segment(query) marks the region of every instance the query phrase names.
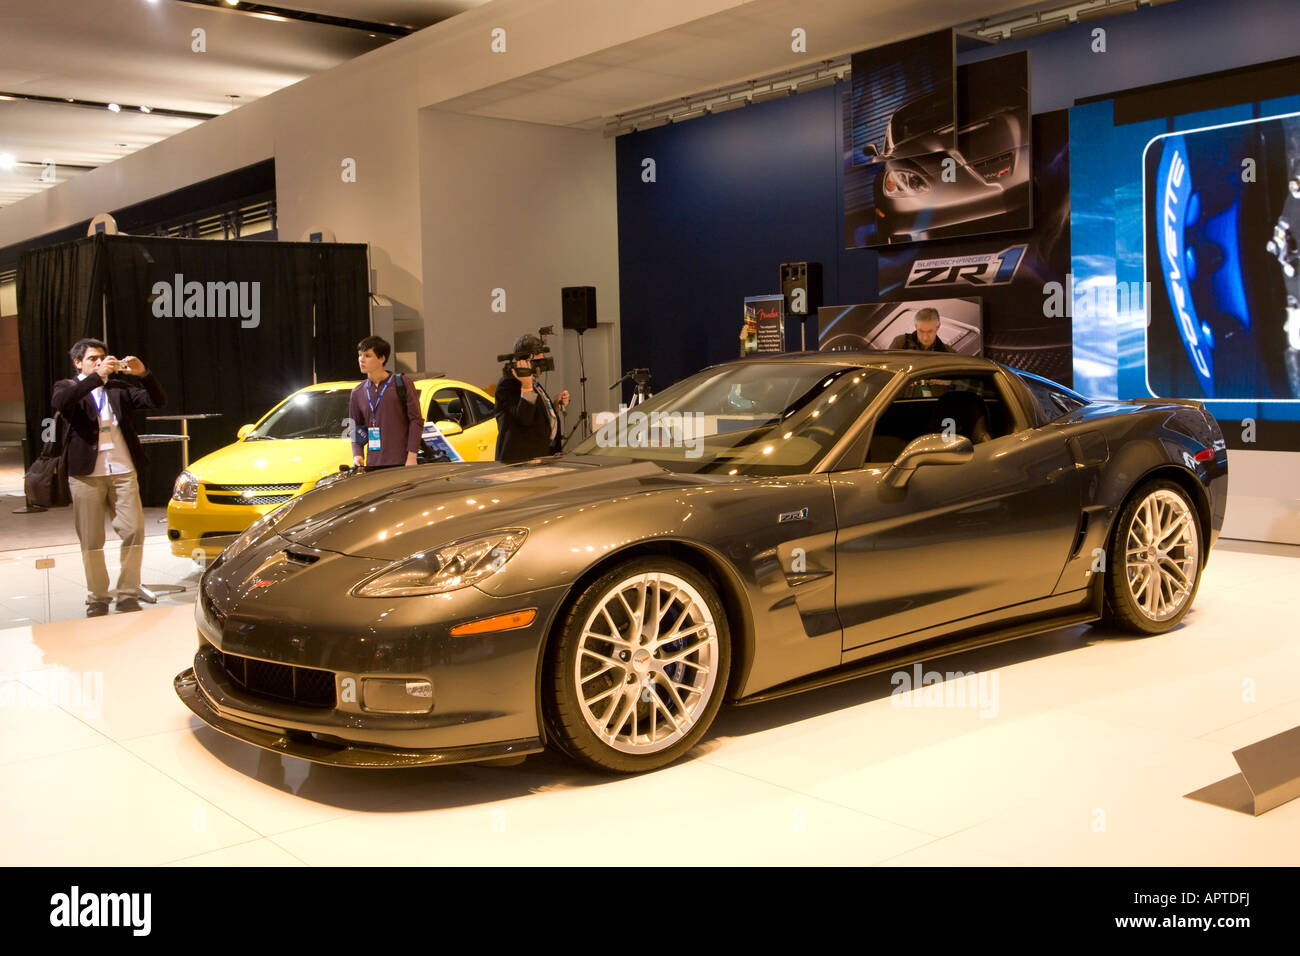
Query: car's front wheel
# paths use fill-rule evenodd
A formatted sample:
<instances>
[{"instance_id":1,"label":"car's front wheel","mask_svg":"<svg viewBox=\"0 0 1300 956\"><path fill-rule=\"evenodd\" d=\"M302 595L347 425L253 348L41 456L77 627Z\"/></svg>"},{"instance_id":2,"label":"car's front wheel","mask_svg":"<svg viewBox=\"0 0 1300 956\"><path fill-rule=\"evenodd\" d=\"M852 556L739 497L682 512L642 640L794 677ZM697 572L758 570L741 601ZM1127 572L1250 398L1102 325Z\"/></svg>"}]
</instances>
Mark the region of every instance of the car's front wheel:
<instances>
[{"instance_id":1,"label":"car's front wheel","mask_svg":"<svg viewBox=\"0 0 1300 956\"><path fill-rule=\"evenodd\" d=\"M1107 557L1105 584L1105 609L1108 622L1129 631L1146 634L1164 633L1180 622L1187 613L1196 593L1203 563L1201 536L1195 507L1184 489L1172 481L1155 481L1144 486L1132 496L1120 513Z\"/></svg>"},{"instance_id":2,"label":"car's front wheel","mask_svg":"<svg viewBox=\"0 0 1300 956\"><path fill-rule=\"evenodd\" d=\"M721 706L730 667L730 640L725 611L712 584L693 567L675 559L646 556L621 564L588 585L568 612L548 652L544 682L548 724L562 749L581 761L601 769L619 772L640 772L664 766L688 751L703 736Z\"/></svg>"}]
</instances>

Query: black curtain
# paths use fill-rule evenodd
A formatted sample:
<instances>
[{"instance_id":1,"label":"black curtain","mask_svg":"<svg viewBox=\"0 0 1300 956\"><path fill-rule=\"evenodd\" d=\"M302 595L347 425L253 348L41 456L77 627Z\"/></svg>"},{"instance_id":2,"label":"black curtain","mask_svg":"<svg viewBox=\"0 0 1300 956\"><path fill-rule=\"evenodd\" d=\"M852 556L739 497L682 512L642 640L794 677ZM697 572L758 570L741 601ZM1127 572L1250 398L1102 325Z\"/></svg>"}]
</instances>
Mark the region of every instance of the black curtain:
<instances>
[{"instance_id":1,"label":"black curtain","mask_svg":"<svg viewBox=\"0 0 1300 956\"><path fill-rule=\"evenodd\" d=\"M368 271L366 245L172 239L123 236L99 236L27 254L22 261L64 263L26 276L20 269L19 306L25 394L29 431L36 436L53 380L73 373L65 351L88 327L98 336L100 290L107 293L108 346L112 355L138 355L162 384L168 395L168 407L156 414L219 413L221 417L189 422L189 461L232 442L239 426L256 421L289 393L315 380L356 379L355 343L369 332ZM165 504L181 465L180 444L151 444L146 447L152 466L141 475L141 494L146 504ZM180 433L179 421L140 422L140 433ZM25 307L24 288L40 302L50 303L30 313ZM56 374L43 349L62 357ZM82 248L88 265L73 255ZM186 315L187 298L196 314Z\"/></svg>"},{"instance_id":2,"label":"black curtain","mask_svg":"<svg viewBox=\"0 0 1300 956\"><path fill-rule=\"evenodd\" d=\"M17 272L17 296L20 362L23 383L27 442L25 468L40 450L43 421L53 415L50 401L54 381L77 374L69 355L70 346L81 337L102 337L103 325L102 295L104 279L101 236L26 252L20 257Z\"/></svg>"},{"instance_id":3,"label":"black curtain","mask_svg":"<svg viewBox=\"0 0 1300 956\"><path fill-rule=\"evenodd\" d=\"M318 381L359 379L355 345L369 333L369 266L365 246L311 243L315 315L314 359ZM364 316L364 322L358 323L357 316Z\"/></svg>"}]
</instances>

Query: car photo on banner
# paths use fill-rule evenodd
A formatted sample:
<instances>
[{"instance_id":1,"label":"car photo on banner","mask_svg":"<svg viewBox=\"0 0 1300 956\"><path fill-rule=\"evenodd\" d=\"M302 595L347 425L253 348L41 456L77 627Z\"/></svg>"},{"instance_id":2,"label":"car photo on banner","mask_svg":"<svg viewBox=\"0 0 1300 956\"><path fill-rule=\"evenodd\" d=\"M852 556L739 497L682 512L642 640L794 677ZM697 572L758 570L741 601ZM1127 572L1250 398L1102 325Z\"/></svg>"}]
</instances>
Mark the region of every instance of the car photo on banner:
<instances>
[{"instance_id":1,"label":"car photo on banner","mask_svg":"<svg viewBox=\"0 0 1300 956\"><path fill-rule=\"evenodd\" d=\"M1222 433L1195 400L1095 402L1044 379L973 356L899 351L759 355L707 368L625 411L567 454L515 464L475 462L375 472L325 484L284 503L249 527L202 575L196 607L198 650L173 687L186 706L215 730L265 750L345 767L403 767L513 758L551 746L590 766L617 774L652 770L678 760L700 741L724 702L751 704L903 666L944 654L1098 620L1139 635L1166 633L1187 615L1224 517L1228 462Z\"/></svg>"},{"instance_id":2,"label":"car photo on banner","mask_svg":"<svg viewBox=\"0 0 1300 956\"><path fill-rule=\"evenodd\" d=\"M235 442L193 462L177 479L167 509L168 536L173 555L215 557L229 542L266 513L353 464L351 443L345 438L350 396L356 382L328 382L305 387L290 395L255 424L242 426ZM493 461L497 434L493 400L482 390L468 383L443 377L412 377L403 375L408 387L417 389L420 409L425 421L420 461Z\"/></svg>"},{"instance_id":3,"label":"car photo on banner","mask_svg":"<svg viewBox=\"0 0 1300 956\"><path fill-rule=\"evenodd\" d=\"M940 321L936 336L948 349L957 354L977 356L982 354L983 338L982 301L976 298L954 298L820 307L818 311L819 351L889 350L900 336L915 332L917 312L930 307L939 313Z\"/></svg>"}]
</instances>

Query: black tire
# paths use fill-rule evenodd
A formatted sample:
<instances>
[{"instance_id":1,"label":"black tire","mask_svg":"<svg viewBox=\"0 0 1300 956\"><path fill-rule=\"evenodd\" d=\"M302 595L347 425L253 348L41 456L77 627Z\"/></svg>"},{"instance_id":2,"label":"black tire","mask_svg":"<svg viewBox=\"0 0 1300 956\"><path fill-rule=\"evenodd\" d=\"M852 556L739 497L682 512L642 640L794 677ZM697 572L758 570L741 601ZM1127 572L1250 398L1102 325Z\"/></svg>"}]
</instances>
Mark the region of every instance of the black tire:
<instances>
[{"instance_id":1,"label":"black tire","mask_svg":"<svg viewBox=\"0 0 1300 956\"><path fill-rule=\"evenodd\" d=\"M1116 521L1107 551L1104 578L1103 618L1109 624L1124 631L1146 635L1165 633L1180 623L1194 602L1205 558L1202 533L1195 504L1181 486L1169 480L1155 480L1142 485L1128 498ZM1168 549L1171 560L1164 564L1157 549L1155 564L1167 568L1178 568L1179 561L1194 559L1194 573L1190 575L1190 585L1172 612L1153 615L1147 605L1153 596L1157 603L1170 593L1161 583L1164 579L1158 574L1147 573L1151 579L1143 588L1140 568L1131 568L1129 560L1130 545L1140 543L1142 522L1135 526L1135 521L1148 502L1154 500L1173 510L1171 494L1181 501L1187 520L1188 535L1175 538L1176 544ZM1140 558L1134 564L1149 564L1147 560ZM1131 572L1139 574L1139 580L1133 582Z\"/></svg>"},{"instance_id":2,"label":"black tire","mask_svg":"<svg viewBox=\"0 0 1300 956\"><path fill-rule=\"evenodd\" d=\"M608 772L637 773L656 769L680 759L706 733L721 706L725 694L730 664L730 635L724 608L713 585L698 571L681 560L650 555L621 563L588 585L567 612L547 652L543 676L543 708L550 736L561 750L581 763ZM642 575L658 575L656 589L677 580L689 588L677 590L679 604L670 601L658 619L662 622L673 616L673 622L699 620L700 643L683 643L687 638L619 649L613 643L602 643L595 631L634 639L633 617L619 611L625 604L616 605L609 619L594 620L603 604L614 601L621 590L625 599ZM598 735L591 723L601 723L597 710L604 700L585 705L579 693L579 669L589 672L582 680L585 694L598 699L605 694L612 703L606 723L614 728L608 740ZM673 722L660 744L647 740L639 753L636 733L650 720L651 736L670 718ZM712 674L706 691L681 697L678 679L703 682ZM659 664L660 649L670 657L686 652L684 661ZM592 631L584 645L583 634L591 621ZM621 653L628 653L628 660L614 660ZM687 722L684 730L679 730L679 720Z\"/></svg>"}]
</instances>

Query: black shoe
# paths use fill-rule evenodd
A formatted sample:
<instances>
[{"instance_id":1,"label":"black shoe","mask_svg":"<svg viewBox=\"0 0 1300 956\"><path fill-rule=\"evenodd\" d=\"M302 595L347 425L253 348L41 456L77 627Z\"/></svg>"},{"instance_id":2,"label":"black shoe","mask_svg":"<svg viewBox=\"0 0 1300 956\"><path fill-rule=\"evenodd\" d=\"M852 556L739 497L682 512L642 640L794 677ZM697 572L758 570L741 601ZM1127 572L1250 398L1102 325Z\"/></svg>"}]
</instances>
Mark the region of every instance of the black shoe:
<instances>
[{"instance_id":1,"label":"black shoe","mask_svg":"<svg viewBox=\"0 0 1300 956\"><path fill-rule=\"evenodd\" d=\"M91 602L87 604L86 617L94 617L107 615L109 611L109 605L105 602Z\"/></svg>"},{"instance_id":2,"label":"black shoe","mask_svg":"<svg viewBox=\"0 0 1300 956\"><path fill-rule=\"evenodd\" d=\"M119 598L116 604L116 610L119 612L133 612L141 610L141 606L138 600L133 597Z\"/></svg>"}]
</instances>

